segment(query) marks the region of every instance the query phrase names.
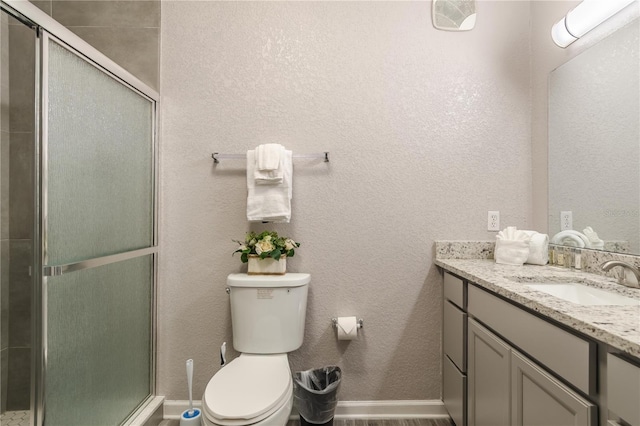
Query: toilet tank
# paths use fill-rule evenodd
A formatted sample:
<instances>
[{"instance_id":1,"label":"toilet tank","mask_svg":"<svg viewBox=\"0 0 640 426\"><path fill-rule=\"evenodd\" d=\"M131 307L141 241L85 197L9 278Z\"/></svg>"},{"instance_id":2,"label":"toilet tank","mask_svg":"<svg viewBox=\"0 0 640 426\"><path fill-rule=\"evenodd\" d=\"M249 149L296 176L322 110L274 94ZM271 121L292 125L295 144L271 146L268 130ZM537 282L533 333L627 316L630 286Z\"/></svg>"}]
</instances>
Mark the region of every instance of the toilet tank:
<instances>
[{"instance_id":1,"label":"toilet tank","mask_svg":"<svg viewBox=\"0 0 640 426\"><path fill-rule=\"evenodd\" d=\"M288 273L284 275L264 275L230 274L227 279L227 283L230 290L230 298L232 319L233 345L236 350L243 353L266 354L291 352L299 348L303 342L306 313L308 287L310 280L310 274L300 273Z\"/></svg>"}]
</instances>

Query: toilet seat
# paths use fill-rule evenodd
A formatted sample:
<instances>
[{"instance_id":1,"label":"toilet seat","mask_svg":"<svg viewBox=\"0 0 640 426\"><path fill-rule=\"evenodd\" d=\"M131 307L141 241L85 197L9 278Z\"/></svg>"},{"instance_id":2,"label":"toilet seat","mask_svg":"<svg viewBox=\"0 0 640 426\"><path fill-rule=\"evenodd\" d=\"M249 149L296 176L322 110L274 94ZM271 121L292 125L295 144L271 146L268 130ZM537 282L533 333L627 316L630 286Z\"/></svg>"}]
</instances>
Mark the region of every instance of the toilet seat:
<instances>
[{"instance_id":1,"label":"toilet seat","mask_svg":"<svg viewBox=\"0 0 640 426\"><path fill-rule=\"evenodd\" d=\"M291 398L293 387L287 354L258 355L254 354L243 354L229 363L217 373L213 377L208 383L203 396L203 412L210 421L218 425L232 426L249 425L260 421L270 416L285 404Z\"/></svg>"}]
</instances>

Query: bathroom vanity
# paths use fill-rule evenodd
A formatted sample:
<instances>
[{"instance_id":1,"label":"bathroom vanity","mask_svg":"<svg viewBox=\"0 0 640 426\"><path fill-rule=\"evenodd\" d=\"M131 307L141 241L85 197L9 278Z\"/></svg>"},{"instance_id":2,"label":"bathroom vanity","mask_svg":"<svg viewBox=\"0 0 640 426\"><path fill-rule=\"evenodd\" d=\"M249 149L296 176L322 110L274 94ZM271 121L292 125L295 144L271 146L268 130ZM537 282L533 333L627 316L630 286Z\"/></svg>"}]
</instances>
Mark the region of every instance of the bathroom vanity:
<instances>
[{"instance_id":1,"label":"bathroom vanity","mask_svg":"<svg viewBox=\"0 0 640 426\"><path fill-rule=\"evenodd\" d=\"M605 277L546 266L527 265L520 267L498 265L493 260L475 259L437 259L435 263L443 269L443 400L456 426L541 425L640 426L640 290L623 287ZM540 283L574 283L607 291L628 305L599 305L600 301L585 301L579 304L540 291Z\"/></svg>"}]
</instances>

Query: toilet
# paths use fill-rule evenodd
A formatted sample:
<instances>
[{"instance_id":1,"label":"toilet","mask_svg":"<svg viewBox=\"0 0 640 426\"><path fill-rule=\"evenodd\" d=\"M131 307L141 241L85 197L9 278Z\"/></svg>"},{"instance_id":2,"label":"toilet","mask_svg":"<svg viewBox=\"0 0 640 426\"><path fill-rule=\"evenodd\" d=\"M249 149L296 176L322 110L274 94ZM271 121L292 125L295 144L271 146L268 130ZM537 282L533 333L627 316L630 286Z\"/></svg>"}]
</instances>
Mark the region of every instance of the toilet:
<instances>
[{"instance_id":1,"label":"toilet","mask_svg":"<svg viewBox=\"0 0 640 426\"><path fill-rule=\"evenodd\" d=\"M297 273L288 273L284 275L264 275L230 274L227 279L231 305L233 340L233 346L241 355L227 364L216 373L207 384L202 400L203 424L207 426L283 426L287 423L293 404L293 383L287 353L298 349L303 342L308 290L311 274Z\"/></svg>"}]
</instances>

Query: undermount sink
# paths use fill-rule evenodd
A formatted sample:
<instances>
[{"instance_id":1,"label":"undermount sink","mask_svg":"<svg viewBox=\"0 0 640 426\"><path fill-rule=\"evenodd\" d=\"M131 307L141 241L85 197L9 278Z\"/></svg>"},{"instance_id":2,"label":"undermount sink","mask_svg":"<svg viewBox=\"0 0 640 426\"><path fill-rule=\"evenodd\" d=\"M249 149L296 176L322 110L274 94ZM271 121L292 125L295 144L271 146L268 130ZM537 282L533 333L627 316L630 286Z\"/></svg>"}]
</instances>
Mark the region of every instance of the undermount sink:
<instances>
[{"instance_id":1,"label":"undermount sink","mask_svg":"<svg viewBox=\"0 0 640 426\"><path fill-rule=\"evenodd\" d=\"M556 297L576 304L585 305L595 305L640 306L640 301L632 298L578 283L535 283L532 282L524 284L526 287L549 294Z\"/></svg>"}]
</instances>

